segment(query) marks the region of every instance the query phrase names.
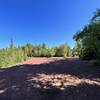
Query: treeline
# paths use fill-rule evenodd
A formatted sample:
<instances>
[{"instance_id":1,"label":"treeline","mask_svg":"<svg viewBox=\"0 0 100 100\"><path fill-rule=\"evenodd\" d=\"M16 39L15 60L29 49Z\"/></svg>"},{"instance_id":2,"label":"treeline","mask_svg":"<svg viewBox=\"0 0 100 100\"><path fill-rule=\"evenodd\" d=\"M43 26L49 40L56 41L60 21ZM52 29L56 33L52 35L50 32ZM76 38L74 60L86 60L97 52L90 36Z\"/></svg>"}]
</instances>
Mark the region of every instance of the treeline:
<instances>
[{"instance_id":1,"label":"treeline","mask_svg":"<svg viewBox=\"0 0 100 100\"><path fill-rule=\"evenodd\" d=\"M71 48L66 44L62 44L56 47L47 48L45 44L44 43L37 46L34 46L32 52L32 56L39 57L67 57L71 56L72 52L71 54Z\"/></svg>"},{"instance_id":2,"label":"treeline","mask_svg":"<svg viewBox=\"0 0 100 100\"><path fill-rule=\"evenodd\" d=\"M30 57L67 57L72 56L72 51L70 47L66 44L62 44L56 47L50 47L52 48L45 47L47 46L43 43L39 45L35 45L28 43L26 45L22 46L17 46L19 47L14 46L13 40L11 38L11 42L8 48L6 48L0 49L0 67L10 66L15 64L18 63L22 62L26 60Z\"/></svg>"},{"instance_id":3,"label":"treeline","mask_svg":"<svg viewBox=\"0 0 100 100\"><path fill-rule=\"evenodd\" d=\"M94 13L94 15L90 21L89 24L85 25L83 29L75 34L74 37L75 42L76 40L76 46L74 48L74 53L78 55L79 57L80 55L80 58L88 60L92 60L94 64L95 64L99 65L100 63L100 9L96 9L98 10Z\"/></svg>"}]
</instances>

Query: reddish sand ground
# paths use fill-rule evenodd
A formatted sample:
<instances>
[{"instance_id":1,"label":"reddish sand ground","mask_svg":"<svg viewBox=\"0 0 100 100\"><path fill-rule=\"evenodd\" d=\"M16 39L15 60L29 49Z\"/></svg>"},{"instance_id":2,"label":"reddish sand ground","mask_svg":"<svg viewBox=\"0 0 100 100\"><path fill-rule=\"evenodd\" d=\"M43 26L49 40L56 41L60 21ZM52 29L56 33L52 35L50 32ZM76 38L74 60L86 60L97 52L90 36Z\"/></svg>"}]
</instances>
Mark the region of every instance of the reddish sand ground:
<instances>
[{"instance_id":1,"label":"reddish sand ground","mask_svg":"<svg viewBox=\"0 0 100 100\"><path fill-rule=\"evenodd\" d=\"M56 57L51 58L47 58L43 57L45 58L32 58L19 65L14 66L9 68L4 69L0 69L0 100L100 100L100 67L97 67L91 66L89 62L87 61L81 61L80 59L76 58L65 58L67 59L61 58L54 58Z\"/></svg>"},{"instance_id":2,"label":"reddish sand ground","mask_svg":"<svg viewBox=\"0 0 100 100\"><path fill-rule=\"evenodd\" d=\"M29 60L24 62L23 64L39 64L52 62L57 61L65 58L61 57L49 57L51 58L47 57L42 57L44 58L40 57L34 57L30 59Z\"/></svg>"}]
</instances>

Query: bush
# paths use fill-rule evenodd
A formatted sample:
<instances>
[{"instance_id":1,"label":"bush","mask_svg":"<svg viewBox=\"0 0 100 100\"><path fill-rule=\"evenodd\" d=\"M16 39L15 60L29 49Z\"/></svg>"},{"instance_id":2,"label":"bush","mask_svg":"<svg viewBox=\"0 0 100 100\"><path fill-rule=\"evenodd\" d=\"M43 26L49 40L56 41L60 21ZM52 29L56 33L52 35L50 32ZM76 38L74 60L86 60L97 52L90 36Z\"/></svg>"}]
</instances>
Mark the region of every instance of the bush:
<instances>
[{"instance_id":1,"label":"bush","mask_svg":"<svg viewBox=\"0 0 100 100\"><path fill-rule=\"evenodd\" d=\"M91 63L92 65L96 66L100 65L100 60L92 60Z\"/></svg>"},{"instance_id":2,"label":"bush","mask_svg":"<svg viewBox=\"0 0 100 100\"><path fill-rule=\"evenodd\" d=\"M91 60L96 58L95 51L90 48L86 48L82 50L81 51L81 52L79 56L81 59L86 60Z\"/></svg>"}]
</instances>

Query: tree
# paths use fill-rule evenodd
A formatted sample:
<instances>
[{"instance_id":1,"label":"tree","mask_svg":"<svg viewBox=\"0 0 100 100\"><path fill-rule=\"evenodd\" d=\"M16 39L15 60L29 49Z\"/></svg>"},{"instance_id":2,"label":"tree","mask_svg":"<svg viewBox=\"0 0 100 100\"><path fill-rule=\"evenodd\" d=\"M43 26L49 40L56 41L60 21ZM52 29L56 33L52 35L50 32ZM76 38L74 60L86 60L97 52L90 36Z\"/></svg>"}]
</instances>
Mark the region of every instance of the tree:
<instances>
[{"instance_id":1,"label":"tree","mask_svg":"<svg viewBox=\"0 0 100 100\"><path fill-rule=\"evenodd\" d=\"M11 38L10 43L10 48L13 49L14 45L13 38Z\"/></svg>"},{"instance_id":2,"label":"tree","mask_svg":"<svg viewBox=\"0 0 100 100\"><path fill-rule=\"evenodd\" d=\"M56 48L56 56L61 57L67 57L69 52L69 49L67 44L64 44L60 45L60 46Z\"/></svg>"},{"instance_id":3,"label":"tree","mask_svg":"<svg viewBox=\"0 0 100 100\"><path fill-rule=\"evenodd\" d=\"M84 59L100 59L100 10L98 10L94 13L96 14L92 17L92 19L89 24L85 26L82 30L83 31L79 31L81 32L75 34L74 37L74 38L76 41L77 43L79 39L80 48L79 46L78 48L79 52L79 56Z\"/></svg>"},{"instance_id":4,"label":"tree","mask_svg":"<svg viewBox=\"0 0 100 100\"><path fill-rule=\"evenodd\" d=\"M48 48L47 51L47 57L54 57L56 53L56 49L54 48Z\"/></svg>"}]
</instances>

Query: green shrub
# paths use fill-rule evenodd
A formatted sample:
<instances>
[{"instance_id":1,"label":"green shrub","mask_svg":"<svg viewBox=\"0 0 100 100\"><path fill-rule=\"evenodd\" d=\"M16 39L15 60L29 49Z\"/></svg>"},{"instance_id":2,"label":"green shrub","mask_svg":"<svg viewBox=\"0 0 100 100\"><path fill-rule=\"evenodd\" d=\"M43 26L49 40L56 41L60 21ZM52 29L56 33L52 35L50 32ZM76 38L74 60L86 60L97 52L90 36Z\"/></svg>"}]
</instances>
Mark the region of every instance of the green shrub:
<instances>
[{"instance_id":1,"label":"green shrub","mask_svg":"<svg viewBox=\"0 0 100 100\"><path fill-rule=\"evenodd\" d=\"M100 65L100 60L92 60L91 63L92 65L96 66Z\"/></svg>"}]
</instances>

